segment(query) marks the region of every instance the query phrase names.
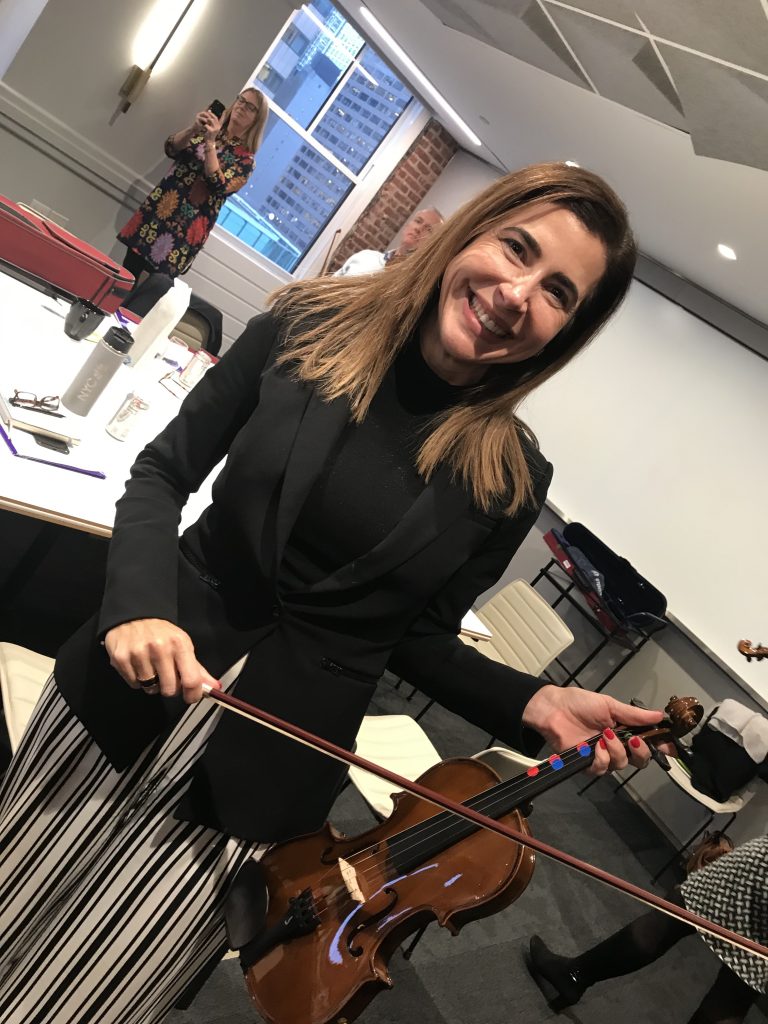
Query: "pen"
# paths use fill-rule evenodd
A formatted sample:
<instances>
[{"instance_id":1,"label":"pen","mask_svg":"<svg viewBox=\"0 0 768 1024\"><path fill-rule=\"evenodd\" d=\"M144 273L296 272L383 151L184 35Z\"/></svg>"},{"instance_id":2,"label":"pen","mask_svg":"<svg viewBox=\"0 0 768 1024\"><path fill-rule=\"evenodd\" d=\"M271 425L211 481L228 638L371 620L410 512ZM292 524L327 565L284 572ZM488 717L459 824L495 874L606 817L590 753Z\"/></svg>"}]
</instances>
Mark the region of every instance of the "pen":
<instances>
[{"instance_id":1,"label":"pen","mask_svg":"<svg viewBox=\"0 0 768 1024\"><path fill-rule=\"evenodd\" d=\"M37 463L67 470L99 479L106 479L106 474L100 471L90 470L63 463L19 453L4 428L0 424L0 435L11 452L13 456Z\"/></svg>"}]
</instances>

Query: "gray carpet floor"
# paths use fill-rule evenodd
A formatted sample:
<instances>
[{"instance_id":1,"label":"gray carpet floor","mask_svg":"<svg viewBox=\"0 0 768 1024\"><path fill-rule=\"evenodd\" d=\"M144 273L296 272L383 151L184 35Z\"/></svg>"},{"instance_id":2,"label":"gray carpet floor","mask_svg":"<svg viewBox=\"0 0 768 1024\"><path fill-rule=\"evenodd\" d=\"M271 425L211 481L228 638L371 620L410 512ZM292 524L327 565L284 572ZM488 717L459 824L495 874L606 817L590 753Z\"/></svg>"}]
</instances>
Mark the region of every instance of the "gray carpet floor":
<instances>
[{"instance_id":1,"label":"gray carpet floor","mask_svg":"<svg viewBox=\"0 0 768 1024\"><path fill-rule=\"evenodd\" d=\"M397 951L390 964L394 988L378 996L359 1019L364 1024L535 1024L552 1021L598 1024L620 1021L637 1024L686 1024L716 974L720 963L696 935L683 941L661 960L644 971L595 986L575 1007L558 1016L551 1011L525 969L523 951L531 934L538 933L557 951L574 955L628 922L644 909L632 899L539 856L532 882L516 903L492 917L469 924L457 938L432 924L408 962ZM571 778L537 800L530 822L535 836L641 886L652 889L650 877L671 855L670 847L638 807L622 794L614 795L612 781L604 779L579 797L580 781ZM169 1024L252 1024L259 1019L250 1005L236 959L223 960L188 1011L174 1011ZM488 737L436 705L421 722L443 757L469 755L486 746ZM350 836L375 823L363 801L351 786L343 792L333 810L332 822ZM410 704L386 679L379 685L372 713L417 712L423 700L418 694ZM765 1003L751 1009L746 1024L767 1024ZM661 895L680 877L670 871L655 889Z\"/></svg>"}]
</instances>

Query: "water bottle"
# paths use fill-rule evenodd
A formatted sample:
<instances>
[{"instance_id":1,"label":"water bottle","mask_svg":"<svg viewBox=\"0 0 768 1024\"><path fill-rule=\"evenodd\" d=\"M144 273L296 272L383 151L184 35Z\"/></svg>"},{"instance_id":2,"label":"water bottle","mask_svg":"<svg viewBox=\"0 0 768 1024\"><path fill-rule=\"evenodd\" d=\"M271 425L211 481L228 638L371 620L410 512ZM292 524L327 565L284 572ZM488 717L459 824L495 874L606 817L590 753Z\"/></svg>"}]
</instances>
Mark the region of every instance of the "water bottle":
<instances>
[{"instance_id":1,"label":"water bottle","mask_svg":"<svg viewBox=\"0 0 768 1024\"><path fill-rule=\"evenodd\" d=\"M131 354L131 362L136 367L141 361L143 367L151 363L156 353L162 351L166 344L171 330L177 325L187 309L191 296L191 289L189 285L176 279L171 287L147 313L133 332L134 344Z\"/></svg>"},{"instance_id":2,"label":"water bottle","mask_svg":"<svg viewBox=\"0 0 768 1024\"><path fill-rule=\"evenodd\" d=\"M70 385L61 397L61 404L75 414L83 416L87 414L125 358L134 342L128 330L112 326L97 344Z\"/></svg>"}]
</instances>

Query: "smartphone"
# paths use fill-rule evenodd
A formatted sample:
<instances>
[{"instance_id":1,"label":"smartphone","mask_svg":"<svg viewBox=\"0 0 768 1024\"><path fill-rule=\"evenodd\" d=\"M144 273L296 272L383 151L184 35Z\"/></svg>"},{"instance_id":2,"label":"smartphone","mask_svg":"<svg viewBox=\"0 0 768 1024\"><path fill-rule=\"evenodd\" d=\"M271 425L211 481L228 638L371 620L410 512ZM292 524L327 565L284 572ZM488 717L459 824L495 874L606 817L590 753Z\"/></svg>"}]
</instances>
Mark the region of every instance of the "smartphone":
<instances>
[{"instance_id":1,"label":"smartphone","mask_svg":"<svg viewBox=\"0 0 768 1024\"><path fill-rule=\"evenodd\" d=\"M33 434L37 444L45 448L65 455L70 453L70 449L67 443L59 439L43 435Z\"/></svg>"},{"instance_id":2,"label":"smartphone","mask_svg":"<svg viewBox=\"0 0 768 1024\"><path fill-rule=\"evenodd\" d=\"M216 99L209 105L208 109L219 119L226 109L224 104L220 100Z\"/></svg>"}]
</instances>

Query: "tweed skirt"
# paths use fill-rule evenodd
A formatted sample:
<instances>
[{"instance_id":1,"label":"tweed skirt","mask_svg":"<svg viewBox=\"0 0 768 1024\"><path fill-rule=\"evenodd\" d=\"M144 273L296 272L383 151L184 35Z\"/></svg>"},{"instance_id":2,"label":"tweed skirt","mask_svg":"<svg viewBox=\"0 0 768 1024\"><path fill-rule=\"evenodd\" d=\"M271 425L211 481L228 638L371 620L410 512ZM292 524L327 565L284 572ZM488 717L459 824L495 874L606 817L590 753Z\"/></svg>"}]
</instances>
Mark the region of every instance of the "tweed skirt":
<instances>
[{"instance_id":1,"label":"tweed skirt","mask_svg":"<svg viewBox=\"0 0 768 1024\"><path fill-rule=\"evenodd\" d=\"M748 841L699 870L691 874L681 887L685 904L688 909L764 945L768 945L768 835ZM761 993L768 993L768 961L708 935L702 936L714 951L747 985Z\"/></svg>"}]
</instances>

